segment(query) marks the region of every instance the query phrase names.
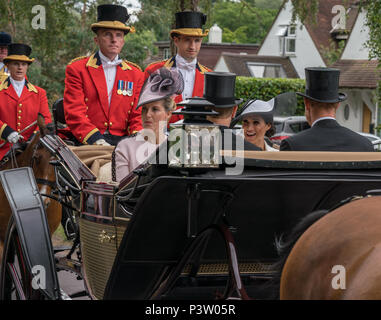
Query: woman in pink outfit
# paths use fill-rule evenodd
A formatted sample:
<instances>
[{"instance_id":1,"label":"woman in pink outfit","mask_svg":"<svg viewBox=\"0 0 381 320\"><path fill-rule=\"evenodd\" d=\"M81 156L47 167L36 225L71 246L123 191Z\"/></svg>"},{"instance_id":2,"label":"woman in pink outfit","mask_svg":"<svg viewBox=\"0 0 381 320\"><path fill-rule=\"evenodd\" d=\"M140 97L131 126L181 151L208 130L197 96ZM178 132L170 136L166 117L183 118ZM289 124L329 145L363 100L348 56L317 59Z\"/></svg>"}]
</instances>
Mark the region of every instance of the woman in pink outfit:
<instances>
[{"instance_id":1,"label":"woman in pink outfit","mask_svg":"<svg viewBox=\"0 0 381 320\"><path fill-rule=\"evenodd\" d=\"M113 163L115 175L112 180L120 181L148 158L167 137L166 132L168 122L172 115L172 111L176 109L176 105L173 99L173 97L182 93L184 87L184 83L180 72L175 69L160 68L151 74L145 83L142 89L137 107L142 107L142 120L143 130L131 136L129 136L119 142L115 150L115 155Z\"/></svg>"}]
</instances>

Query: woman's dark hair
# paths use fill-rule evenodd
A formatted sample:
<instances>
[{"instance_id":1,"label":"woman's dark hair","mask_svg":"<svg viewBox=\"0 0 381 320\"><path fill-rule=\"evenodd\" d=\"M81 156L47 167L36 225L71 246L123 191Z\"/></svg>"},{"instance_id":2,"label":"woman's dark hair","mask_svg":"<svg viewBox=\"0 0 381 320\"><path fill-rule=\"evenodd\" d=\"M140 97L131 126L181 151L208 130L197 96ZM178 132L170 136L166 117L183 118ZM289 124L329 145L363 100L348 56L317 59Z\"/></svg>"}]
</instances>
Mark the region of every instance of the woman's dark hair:
<instances>
[{"instance_id":1,"label":"woman's dark hair","mask_svg":"<svg viewBox=\"0 0 381 320\"><path fill-rule=\"evenodd\" d=\"M267 122L271 125L270 129L267 130L265 134L265 136L269 137L269 138L273 136L275 133L276 132L275 127L273 122Z\"/></svg>"}]
</instances>

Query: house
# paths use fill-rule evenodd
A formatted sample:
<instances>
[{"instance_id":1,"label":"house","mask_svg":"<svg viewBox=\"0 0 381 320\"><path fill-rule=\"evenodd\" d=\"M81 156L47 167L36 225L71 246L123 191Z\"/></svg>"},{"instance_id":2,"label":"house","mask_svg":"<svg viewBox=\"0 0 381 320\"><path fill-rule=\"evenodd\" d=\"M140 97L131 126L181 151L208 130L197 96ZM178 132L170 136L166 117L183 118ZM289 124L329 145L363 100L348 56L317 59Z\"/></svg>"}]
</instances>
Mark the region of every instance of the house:
<instances>
[{"instance_id":1,"label":"house","mask_svg":"<svg viewBox=\"0 0 381 320\"><path fill-rule=\"evenodd\" d=\"M365 45L366 42L369 38L369 30L365 24L366 20L366 12L362 9L358 14L355 24L340 58L333 66L341 70L340 87L348 96L348 98L339 109L337 115L339 122L348 127L356 131L360 131L370 133L378 133L376 128L380 122L379 106L377 96L377 91L378 83L381 79L380 74L380 70L378 67L378 60L373 59L369 60L369 51Z\"/></svg>"},{"instance_id":2,"label":"house","mask_svg":"<svg viewBox=\"0 0 381 320\"><path fill-rule=\"evenodd\" d=\"M317 17L317 24L310 20L301 25L300 20L292 21L292 1L286 0L283 4L273 24L261 45L258 55L265 57L272 56L289 58L300 78L305 78L304 68L309 67L334 67L341 70L340 89L348 95L348 99L341 104L337 112L337 120L343 125L355 131L374 133L374 128L380 123L376 93L380 72L377 68L378 61L369 60L369 52L365 45L369 35L369 31L366 26L366 12L358 6L359 0L350 0L346 1L338 0L320 0ZM332 65L328 54L340 47L340 42L344 42L344 48L338 61Z\"/></svg>"},{"instance_id":3,"label":"house","mask_svg":"<svg viewBox=\"0 0 381 320\"><path fill-rule=\"evenodd\" d=\"M222 72L231 72L241 76L260 78L298 78L298 75L292 63L288 57L265 56L261 56L250 54L231 53L223 52L220 57L214 69L215 71Z\"/></svg>"},{"instance_id":4,"label":"house","mask_svg":"<svg viewBox=\"0 0 381 320\"><path fill-rule=\"evenodd\" d=\"M292 22L292 12L293 8L290 0L286 0L283 4L278 13L268 33L262 43L258 53L259 56L266 56L289 57L300 78L304 79L306 75L304 71L306 67L327 67L329 64L327 52L330 48L337 48L340 41L346 41L348 33L352 30L358 11L358 7L350 7L347 11L345 23L345 29L338 29L332 26L332 22L336 15L332 10L336 5L343 5L343 0L320 0L316 21L307 21L303 24L298 20ZM348 2L353 4L353 0Z\"/></svg>"}]
</instances>

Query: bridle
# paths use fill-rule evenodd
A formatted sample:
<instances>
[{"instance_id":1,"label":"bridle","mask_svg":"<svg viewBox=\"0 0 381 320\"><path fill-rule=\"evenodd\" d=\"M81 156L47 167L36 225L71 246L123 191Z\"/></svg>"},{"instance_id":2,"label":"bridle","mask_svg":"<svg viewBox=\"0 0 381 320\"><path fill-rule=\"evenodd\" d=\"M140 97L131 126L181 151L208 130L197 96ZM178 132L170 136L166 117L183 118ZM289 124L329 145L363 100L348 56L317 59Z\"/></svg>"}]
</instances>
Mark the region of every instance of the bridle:
<instances>
[{"instance_id":1,"label":"bridle","mask_svg":"<svg viewBox=\"0 0 381 320\"><path fill-rule=\"evenodd\" d=\"M29 166L33 169L34 165L38 162L38 157L36 154L37 150L43 146L40 140L33 148L33 151ZM37 185L38 184L48 186L53 190L56 188L56 181L51 181L47 179L41 178L36 178Z\"/></svg>"}]
</instances>

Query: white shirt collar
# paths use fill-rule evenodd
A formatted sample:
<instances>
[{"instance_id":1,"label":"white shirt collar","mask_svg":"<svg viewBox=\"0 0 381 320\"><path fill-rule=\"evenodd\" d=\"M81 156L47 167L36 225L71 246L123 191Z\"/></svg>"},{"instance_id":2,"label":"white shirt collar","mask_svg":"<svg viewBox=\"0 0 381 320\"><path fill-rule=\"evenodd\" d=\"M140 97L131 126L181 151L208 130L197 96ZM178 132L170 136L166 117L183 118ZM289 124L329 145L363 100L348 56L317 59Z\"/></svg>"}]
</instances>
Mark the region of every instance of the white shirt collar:
<instances>
[{"instance_id":1,"label":"white shirt collar","mask_svg":"<svg viewBox=\"0 0 381 320\"><path fill-rule=\"evenodd\" d=\"M19 98L20 97L22 92L25 85L25 79L21 80L22 81L18 81L14 80L10 75L10 80L13 87L17 94Z\"/></svg>"},{"instance_id":2,"label":"white shirt collar","mask_svg":"<svg viewBox=\"0 0 381 320\"><path fill-rule=\"evenodd\" d=\"M311 126L312 127L318 122L324 120L331 119L329 120L333 120L337 121L336 120L334 117L330 117L329 116L325 117L322 117L314 121Z\"/></svg>"},{"instance_id":3,"label":"white shirt collar","mask_svg":"<svg viewBox=\"0 0 381 320\"><path fill-rule=\"evenodd\" d=\"M117 62L118 64L121 63L120 58L119 60L119 55L116 56L112 61L101 52L101 50L99 50L99 55L102 62L102 64L107 64L109 62Z\"/></svg>"},{"instance_id":4,"label":"white shirt collar","mask_svg":"<svg viewBox=\"0 0 381 320\"><path fill-rule=\"evenodd\" d=\"M195 59L194 59L190 62L189 62L186 60L181 56L177 54L176 57L176 62L177 64L186 65L193 65L195 68L197 61L196 57Z\"/></svg>"}]
</instances>

